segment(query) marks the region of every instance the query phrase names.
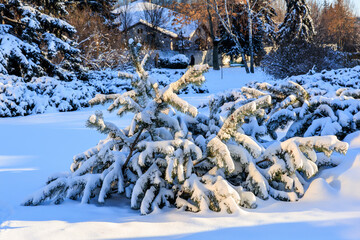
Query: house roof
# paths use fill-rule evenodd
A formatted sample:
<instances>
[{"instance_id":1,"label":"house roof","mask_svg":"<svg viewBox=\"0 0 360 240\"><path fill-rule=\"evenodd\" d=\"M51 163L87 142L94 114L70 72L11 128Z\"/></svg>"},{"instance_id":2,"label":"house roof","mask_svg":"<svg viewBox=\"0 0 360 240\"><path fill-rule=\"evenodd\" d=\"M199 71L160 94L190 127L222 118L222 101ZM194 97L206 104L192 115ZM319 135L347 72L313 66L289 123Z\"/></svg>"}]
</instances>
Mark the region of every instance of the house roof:
<instances>
[{"instance_id":1,"label":"house roof","mask_svg":"<svg viewBox=\"0 0 360 240\"><path fill-rule=\"evenodd\" d=\"M158 5L152 3L140 1L136 1L131 3L127 5L122 6L113 10L113 14L119 14L122 12L127 11L130 17L128 27L129 28L139 23L152 27L161 32L175 38L181 35L186 38L191 38L194 34L198 27L198 24L194 21L190 20L183 24L177 21L177 17L181 14L174 11L170 9L162 7ZM163 22L158 26L154 27L150 22L149 18L146 14L146 11L153 9L157 9L160 7L164 9L161 11ZM114 21L119 24L119 29L123 32L124 27L119 16ZM184 14L180 17L184 18Z\"/></svg>"}]
</instances>

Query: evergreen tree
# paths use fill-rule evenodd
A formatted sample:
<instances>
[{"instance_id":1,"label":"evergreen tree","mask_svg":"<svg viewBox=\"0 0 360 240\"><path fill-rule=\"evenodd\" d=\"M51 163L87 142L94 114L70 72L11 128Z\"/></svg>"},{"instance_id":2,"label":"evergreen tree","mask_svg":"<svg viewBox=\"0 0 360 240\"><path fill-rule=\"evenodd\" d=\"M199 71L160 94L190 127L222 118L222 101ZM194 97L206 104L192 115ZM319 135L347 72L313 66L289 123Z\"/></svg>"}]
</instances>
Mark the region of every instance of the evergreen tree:
<instances>
[{"instance_id":1,"label":"evergreen tree","mask_svg":"<svg viewBox=\"0 0 360 240\"><path fill-rule=\"evenodd\" d=\"M303 41L307 42L310 41L315 33L314 27L309 8L307 5L305 0L286 0L287 11L283 23L279 27L277 39L278 44L282 45L295 42Z\"/></svg>"},{"instance_id":2,"label":"evergreen tree","mask_svg":"<svg viewBox=\"0 0 360 240\"><path fill-rule=\"evenodd\" d=\"M69 5L75 5L78 9L83 10L89 8L92 10L90 11L96 12L101 15L103 16L105 21L113 19L114 15L110 12L113 8L113 6L119 1L113 0L73 0L68 2Z\"/></svg>"},{"instance_id":3,"label":"evergreen tree","mask_svg":"<svg viewBox=\"0 0 360 240\"><path fill-rule=\"evenodd\" d=\"M10 0L0 5L0 72L6 74L11 74L30 79L30 77L47 75L50 76L57 76L61 79L66 80L70 80L74 78L74 72L79 73L82 71L78 57L79 51L76 47L76 43L69 38L76 32L75 28L57 17L67 13L65 9L64 1L32 1Z\"/></svg>"},{"instance_id":4,"label":"evergreen tree","mask_svg":"<svg viewBox=\"0 0 360 240\"><path fill-rule=\"evenodd\" d=\"M219 114L219 108L224 102L223 97L210 103L211 112L209 117L197 113L197 109L179 97L176 93L189 84L201 84L204 80L202 73L208 66L193 66L178 80L161 89L156 79L151 79L143 67L148 57L139 62L138 56L139 46L130 39L131 55L137 74L120 73L124 77L131 79L134 89L122 94L98 95L89 103L96 104L110 101L109 112L117 109L120 116L127 112L134 112L131 125L124 129L119 129L115 124L105 121L100 111L88 119L88 126L93 127L109 136L104 140L100 141L98 145L75 157L70 174L50 176L46 186L25 201L24 205L37 205L48 200L60 203L66 198L76 199L81 198L83 203L89 202L95 196L101 204L114 193L124 193L131 201L131 208L140 209L142 214L147 214L158 208L173 206L194 212L206 210L234 212L241 206L252 208L256 206L256 196L266 200L269 196L282 200L294 201L303 195L307 184L306 180L316 174L320 166L326 164L336 164L329 158L333 150L345 154L349 145L337 140L335 136L301 138L297 137L281 142L276 141L269 144L262 144L257 136L262 134L259 130L267 118L268 111L278 112L296 102L306 102L308 97L301 86L290 82L286 88L281 88L278 94L268 94L255 89L245 91L257 96L236 102L227 118L223 121ZM258 127L248 127L256 120ZM279 97L273 100L272 95Z\"/></svg>"}]
</instances>

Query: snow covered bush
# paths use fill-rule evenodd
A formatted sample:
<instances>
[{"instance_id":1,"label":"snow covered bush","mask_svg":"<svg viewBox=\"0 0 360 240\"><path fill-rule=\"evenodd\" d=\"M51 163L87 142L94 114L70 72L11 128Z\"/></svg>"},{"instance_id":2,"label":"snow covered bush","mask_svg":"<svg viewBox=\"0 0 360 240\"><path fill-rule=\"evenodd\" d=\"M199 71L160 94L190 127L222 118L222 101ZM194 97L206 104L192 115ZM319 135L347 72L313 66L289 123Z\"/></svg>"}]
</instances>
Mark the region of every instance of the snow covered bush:
<instances>
[{"instance_id":1,"label":"snow covered bush","mask_svg":"<svg viewBox=\"0 0 360 240\"><path fill-rule=\"evenodd\" d=\"M359 113L360 109L359 88L340 88L335 81L334 85L321 81L321 77L330 76L332 71L327 74L325 72L321 74L298 76L282 81L275 81L267 83L252 83L247 87L222 94L217 96L210 102L211 116L219 115L223 118L225 118L239 107L251 100L264 96L270 95L272 99L271 105L262 109L264 112L264 116L258 116L247 119L242 129L246 134L252 136L260 142L267 142L266 138L269 137L274 140L278 140L278 133L281 132L280 142L293 137L302 137L336 135L340 140L352 132L359 130ZM348 71L357 72L356 68L339 71L336 72ZM349 81L349 85L357 85L355 78L353 82ZM300 86L297 82L304 83ZM340 81L346 82L346 78ZM354 76L351 73L347 76Z\"/></svg>"},{"instance_id":2,"label":"snow covered bush","mask_svg":"<svg viewBox=\"0 0 360 240\"><path fill-rule=\"evenodd\" d=\"M94 97L97 93L106 94L120 93L122 92L132 90L131 81L119 75L117 71L88 71L86 74L87 81L75 80L67 82L48 77L33 78L26 82L21 78L11 75L4 75L0 74L0 117L6 117L23 116L33 114L39 114L51 111L72 111L89 106L88 101ZM171 81L179 78L186 72L179 70L165 70L155 69L149 71L149 75L158 80L160 86L165 86L171 83ZM209 92L205 86L187 86L180 90L181 94L194 93L198 93ZM133 69L128 69L130 74Z\"/></svg>"},{"instance_id":3,"label":"snow covered bush","mask_svg":"<svg viewBox=\"0 0 360 240\"><path fill-rule=\"evenodd\" d=\"M172 206L195 212L208 210L230 212L234 212L241 206L251 208L256 207L256 197L266 199L270 196L282 200L294 201L303 195L307 185L307 180L316 174L321 165L335 164L330 157L334 151L345 154L348 147L347 143L340 142L335 136L299 138L295 137L282 142L276 141L263 141L258 137L266 134L266 128L262 127L271 109L284 109L294 103L294 98L299 102L305 102L309 98L298 84L289 84L285 93L292 96L280 101L283 96L265 93L255 89L247 91L257 97L244 98L233 104L225 119L220 116L225 108L217 108L225 103L222 98L212 101L210 116L198 114L197 109L179 97L176 93L189 84L201 84L205 80L201 73L207 70L208 66L193 66L178 80L162 88L143 68L147 57L140 62L138 58L138 46L132 43L131 48L133 62L136 68L136 74L122 73L123 77L130 78L134 89L122 94L98 95L89 102L93 105L111 102L108 111L116 110L119 117L128 112L134 113L130 126L120 130L115 124L105 121L100 111L89 117L88 125L109 136L94 147L74 157L71 173L51 176L45 187L27 199L23 205L37 205L47 201L59 203L67 198L79 199L85 204L96 196L98 202L102 203L113 194L122 194L131 199L131 208L139 209L142 214L147 214L159 208Z\"/></svg>"},{"instance_id":4,"label":"snow covered bush","mask_svg":"<svg viewBox=\"0 0 360 240\"><path fill-rule=\"evenodd\" d=\"M26 82L22 78L11 75L4 75L0 74L0 117L8 117L21 116L33 114L38 114L53 110L62 111L72 111L80 108L89 106L88 101L98 93L107 93L105 94L120 92L130 89L130 83L117 76L117 72L89 72L88 77L89 81L74 80L69 82L61 81L55 78L47 77L33 78Z\"/></svg>"},{"instance_id":5,"label":"snow covered bush","mask_svg":"<svg viewBox=\"0 0 360 240\"><path fill-rule=\"evenodd\" d=\"M164 68L177 69L182 69L186 68L189 64L190 61L189 60L185 55L181 54L177 54L169 58L167 57L162 57L159 59L160 63L160 67Z\"/></svg>"},{"instance_id":6,"label":"snow covered bush","mask_svg":"<svg viewBox=\"0 0 360 240\"><path fill-rule=\"evenodd\" d=\"M305 74L312 70L318 71L336 69L347 67L355 67L359 62L349 60L347 53L332 50L330 47L326 47L318 46L312 43L303 42L303 43L288 44L281 46L277 49L271 52L262 59L261 66L265 72L277 78L283 78L291 76Z\"/></svg>"},{"instance_id":7,"label":"snow covered bush","mask_svg":"<svg viewBox=\"0 0 360 240\"><path fill-rule=\"evenodd\" d=\"M316 174L320 166L337 164L328 158L333 151L346 153L348 144L340 142L335 136L317 137L297 137L287 138L280 141L269 141L268 136L277 139L277 130L286 127L291 120L296 124L296 112L301 109L302 103L307 101L308 95L301 86L291 82L276 89L265 83L259 87L270 91L263 91L244 87L241 92L232 92L220 96L210 102L210 129L218 129L216 137L210 140L208 145L209 156L213 158L219 168L225 168L229 173L228 179L234 184L239 184L261 198L266 199L270 196L276 199L294 201L303 195L307 184L307 180ZM297 111L291 111L291 106L300 106Z\"/></svg>"},{"instance_id":8,"label":"snow covered bush","mask_svg":"<svg viewBox=\"0 0 360 240\"><path fill-rule=\"evenodd\" d=\"M355 90L360 88L360 65L352 68L333 69L328 71L324 70L319 73L315 73L311 70L308 74L296 76L283 80L286 81L290 80L297 83L303 86L308 92L312 96L319 96L336 97L336 91L341 88L346 88ZM273 82L270 84L276 85L282 82L278 80Z\"/></svg>"}]
</instances>

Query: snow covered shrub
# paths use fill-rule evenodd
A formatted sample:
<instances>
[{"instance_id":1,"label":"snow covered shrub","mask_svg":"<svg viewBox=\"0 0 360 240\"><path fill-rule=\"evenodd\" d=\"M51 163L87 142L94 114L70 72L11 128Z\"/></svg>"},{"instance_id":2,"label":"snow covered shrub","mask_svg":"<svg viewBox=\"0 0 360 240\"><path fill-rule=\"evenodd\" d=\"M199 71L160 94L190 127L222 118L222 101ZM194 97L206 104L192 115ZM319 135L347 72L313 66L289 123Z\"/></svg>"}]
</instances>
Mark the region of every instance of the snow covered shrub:
<instances>
[{"instance_id":1,"label":"snow covered shrub","mask_svg":"<svg viewBox=\"0 0 360 240\"><path fill-rule=\"evenodd\" d=\"M295 137L280 141L268 141L266 137L277 138L276 130L286 127L289 121L295 120L295 112L290 112L291 106L307 101L308 96L302 87L294 83L290 83L278 89L273 89L267 85L261 87L272 90L268 92L263 92L256 89L242 88L242 95L235 92L223 95L211 101L210 106L211 111L210 118L210 129L218 129L216 137L211 139L208 144L208 155L219 168L224 168L228 173L228 179L235 185L239 184L246 189L250 190L257 196L263 199L267 199L269 195L276 199L294 201L303 195L307 184L307 180L318 172L319 166L337 164L328 158L333 151L346 153L348 144L338 141L335 136L317 137ZM226 102L226 99L234 99L234 102Z\"/></svg>"},{"instance_id":2,"label":"snow covered shrub","mask_svg":"<svg viewBox=\"0 0 360 240\"><path fill-rule=\"evenodd\" d=\"M131 125L125 129L118 129L114 124L104 121L100 112L89 118L88 125L108 134L108 138L102 141L95 147L82 154L77 155L71 168L72 172L69 176L58 176L50 179L46 187L27 201L24 205L36 205L44 201L48 198L54 198L55 202L60 202L65 198L73 198L82 197L82 202L88 202L96 192L99 202L103 202L114 191L122 193L131 198L131 206L136 209L140 209L142 214L146 214L159 207L173 205L176 200L179 206L187 206L196 211L195 207L181 197L180 190L192 183L189 178L196 182L198 178L193 172L193 162L202 158L202 151L194 142L194 137L186 126L186 117L176 113L173 108L195 117L198 110L176 95L179 90L191 83L196 84L201 84L205 80L201 73L206 70L208 66L198 66L192 67L177 81L164 88L160 88L156 80L151 78L143 67L146 62L146 56L141 63L138 59L138 48L135 44L130 42L133 62L136 68L137 75L123 73L122 76L131 79L134 90L129 91L122 94L98 95L90 101L90 104L97 104L109 101L114 102L109 106L109 111L117 110L120 116L127 112L131 112L135 114Z\"/></svg>"},{"instance_id":3,"label":"snow covered shrub","mask_svg":"<svg viewBox=\"0 0 360 240\"><path fill-rule=\"evenodd\" d=\"M159 59L160 63L160 67L164 68L177 69L182 69L186 68L189 64L190 61L189 60L185 55L181 54L177 54L169 58L167 57L162 57Z\"/></svg>"},{"instance_id":4,"label":"snow covered shrub","mask_svg":"<svg viewBox=\"0 0 360 240\"><path fill-rule=\"evenodd\" d=\"M327 71L325 70L320 73L316 73L310 72L305 75L294 76L285 80L285 81L289 80L297 83L303 86L308 92L312 96L317 96L336 97L336 91L341 88L356 89L360 89L360 65L352 68L346 68L334 70ZM270 83L274 85L280 84L281 81L277 80Z\"/></svg>"},{"instance_id":5,"label":"snow covered shrub","mask_svg":"<svg viewBox=\"0 0 360 240\"><path fill-rule=\"evenodd\" d=\"M271 52L263 58L261 65L265 72L277 78L283 78L296 75L305 74L311 70L320 71L324 70L337 69L347 67L352 67L357 64L347 59L347 53L332 50L330 47L326 47L316 46L315 44L303 42L302 44L297 43L282 45L276 50Z\"/></svg>"},{"instance_id":6,"label":"snow covered shrub","mask_svg":"<svg viewBox=\"0 0 360 240\"><path fill-rule=\"evenodd\" d=\"M65 111L73 111L83 107L89 107L88 101L98 93L107 93L105 94L120 92L130 89L130 83L118 77L116 72L89 72L88 77L88 81L75 80L67 82L48 77L33 78L29 81L25 82L23 78L18 77L11 75L4 75L0 74L0 117L9 117L20 116L43 113L50 110Z\"/></svg>"},{"instance_id":7,"label":"snow covered shrub","mask_svg":"<svg viewBox=\"0 0 360 240\"><path fill-rule=\"evenodd\" d=\"M118 74L118 71L88 71L86 74L87 81L75 80L68 82L60 81L56 79L48 77L34 78L26 82L22 78L10 75L4 75L0 74L0 117L6 117L23 116L33 114L40 114L49 111L73 111L83 107L89 107L88 101L98 93L107 94L120 93L122 92L132 90L131 81ZM186 71L170 70L164 70L154 69L149 72L150 77L157 79L160 86L165 86L171 83L169 79L173 81L181 77ZM199 93L208 92L207 88L203 86L187 86L180 90L180 93Z\"/></svg>"},{"instance_id":8,"label":"snow covered shrub","mask_svg":"<svg viewBox=\"0 0 360 240\"><path fill-rule=\"evenodd\" d=\"M122 194L131 199L131 207L145 214L166 206L173 206L194 212L206 210L233 212L241 206L251 208L256 207L256 196L266 200L270 196L277 199L294 201L303 195L307 184L307 179L315 175L321 165L335 163L329 158L332 152L346 153L348 145L339 141L335 136L299 138L295 137L282 142L276 141L268 142L259 137L266 135L266 127L262 126L268 121L269 110L274 112L307 100L308 96L301 86L290 82L283 94L266 93L255 89L246 92L257 96L242 99L227 106L231 109L225 119L220 116L225 108L217 108L225 102L220 98L211 102L210 106L211 110L209 117L198 113L196 109L177 95L178 91L189 84L201 84L205 80L201 73L207 70L208 66L193 66L178 80L162 88L143 68L147 58L140 62L137 55L138 47L132 42L131 49L133 62L136 68L136 74L122 73L124 77L130 78L134 89L122 94L98 95L90 101L90 104L100 104L110 101L109 111L115 111L121 116L127 112L135 113L129 127L120 130L115 124L105 121L100 111L89 118L87 125L109 135L94 147L74 157L74 162L71 166L71 173L50 177L45 187L25 201L24 205L37 205L46 201L61 202L66 198L74 199L81 198L82 203L88 203L94 196L101 204L114 193Z\"/></svg>"},{"instance_id":9,"label":"snow covered shrub","mask_svg":"<svg viewBox=\"0 0 360 240\"><path fill-rule=\"evenodd\" d=\"M310 94L307 90L297 83L289 80L295 78L278 82L274 81L273 85L269 83L253 83L248 87L244 87L240 90L236 90L217 96L210 104L212 111L210 116L220 115L222 118L226 117L234 111L240 106L247 103L253 99L268 95L272 97L271 105L262 109L264 116L259 116L248 118L242 128L245 133L251 136L260 142L267 142L263 139L269 137L274 140L278 140L278 132L282 130L282 136L279 141L284 141L290 138L301 137L336 135L338 139L343 139L347 135L352 132L359 130L358 121L360 108L359 89L355 89L339 88L335 95L325 94L328 92L310 88L313 91L321 95ZM313 86L308 82L307 86ZM317 82L312 79L312 83ZM295 77L299 80L302 78ZM322 85L321 82L316 84Z\"/></svg>"}]
</instances>

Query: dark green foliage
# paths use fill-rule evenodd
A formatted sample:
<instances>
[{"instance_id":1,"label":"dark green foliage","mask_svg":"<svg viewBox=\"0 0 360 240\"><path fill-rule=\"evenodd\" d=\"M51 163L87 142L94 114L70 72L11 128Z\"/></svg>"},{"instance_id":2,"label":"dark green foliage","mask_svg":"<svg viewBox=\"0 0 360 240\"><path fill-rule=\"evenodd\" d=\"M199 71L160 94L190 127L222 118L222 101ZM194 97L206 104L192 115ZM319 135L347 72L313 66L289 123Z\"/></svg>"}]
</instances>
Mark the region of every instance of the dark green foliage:
<instances>
[{"instance_id":1,"label":"dark green foliage","mask_svg":"<svg viewBox=\"0 0 360 240\"><path fill-rule=\"evenodd\" d=\"M305 74L312 70L318 72L325 70L337 69L347 67L353 67L357 62L349 60L346 53L335 51L328 47L323 47L310 43L303 42L298 44L289 44L281 46L278 49L271 52L263 58L261 65L265 72L277 78L283 78L291 76Z\"/></svg>"}]
</instances>

